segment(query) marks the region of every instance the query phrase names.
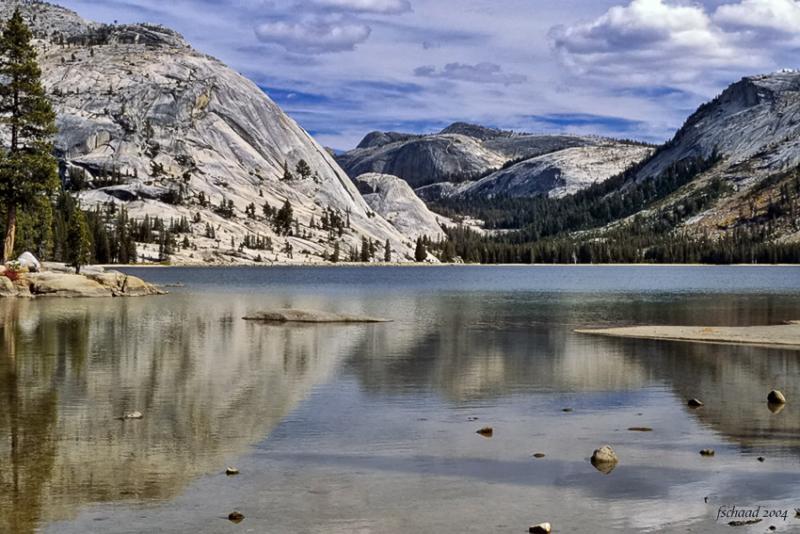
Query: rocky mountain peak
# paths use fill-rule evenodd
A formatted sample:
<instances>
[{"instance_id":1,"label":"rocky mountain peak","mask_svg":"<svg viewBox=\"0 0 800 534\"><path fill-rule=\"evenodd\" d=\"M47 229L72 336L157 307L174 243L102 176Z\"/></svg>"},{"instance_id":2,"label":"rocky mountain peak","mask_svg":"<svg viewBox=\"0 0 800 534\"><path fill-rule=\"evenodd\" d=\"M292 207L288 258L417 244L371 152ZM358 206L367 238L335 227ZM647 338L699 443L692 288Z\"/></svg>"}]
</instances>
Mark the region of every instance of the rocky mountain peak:
<instances>
[{"instance_id":1,"label":"rocky mountain peak","mask_svg":"<svg viewBox=\"0 0 800 534\"><path fill-rule=\"evenodd\" d=\"M758 158L765 170L776 170L800 163L800 72L784 70L769 74L746 77L730 86L714 99L700 106L677 133L639 173L640 178L652 177L659 174L673 162L696 158L707 158L716 151L730 166Z\"/></svg>"},{"instance_id":2,"label":"rocky mountain peak","mask_svg":"<svg viewBox=\"0 0 800 534\"><path fill-rule=\"evenodd\" d=\"M7 19L18 8L37 39L48 43L81 46L92 46L120 44L139 44L154 47L188 47L187 43L179 33L161 25L145 23L120 25L99 23L86 20L73 11L51 3L37 0L1 0L0 5L0 18Z\"/></svg>"},{"instance_id":3,"label":"rocky mountain peak","mask_svg":"<svg viewBox=\"0 0 800 534\"><path fill-rule=\"evenodd\" d=\"M513 133L480 125L463 122L455 122L441 131L440 135L456 134L474 138L483 141L502 136L509 136Z\"/></svg>"}]
</instances>

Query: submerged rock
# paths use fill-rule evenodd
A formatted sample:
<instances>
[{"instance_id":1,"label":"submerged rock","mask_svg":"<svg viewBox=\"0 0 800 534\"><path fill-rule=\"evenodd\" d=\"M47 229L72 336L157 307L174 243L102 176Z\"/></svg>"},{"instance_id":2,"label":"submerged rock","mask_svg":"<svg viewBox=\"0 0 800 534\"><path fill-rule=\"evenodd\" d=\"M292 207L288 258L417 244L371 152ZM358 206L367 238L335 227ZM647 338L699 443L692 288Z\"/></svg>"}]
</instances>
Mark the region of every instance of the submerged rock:
<instances>
[{"instance_id":1,"label":"submerged rock","mask_svg":"<svg viewBox=\"0 0 800 534\"><path fill-rule=\"evenodd\" d=\"M727 524L734 527L753 525L762 522L761 517L756 519L744 520L740 520L731 521Z\"/></svg>"},{"instance_id":2,"label":"submerged rock","mask_svg":"<svg viewBox=\"0 0 800 534\"><path fill-rule=\"evenodd\" d=\"M543 453L534 453L532 456L535 458L540 459L545 457L546 455Z\"/></svg>"},{"instance_id":3,"label":"submerged rock","mask_svg":"<svg viewBox=\"0 0 800 534\"><path fill-rule=\"evenodd\" d=\"M627 429L630 431L637 432L652 432L653 429L649 427L632 427Z\"/></svg>"},{"instance_id":4,"label":"submerged rock","mask_svg":"<svg viewBox=\"0 0 800 534\"><path fill-rule=\"evenodd\" d=\"M771 404L775 404L779 405L786 404L786 399L784 395L781 391L777 390L772 390L768 395L767 401Z\"/></svg>"},{"instance_id":5,"label":"submerged rock","mask_svg":"<svg viewBox=\"0 0 800 534\"><path fill-rule=\"evenodd\" d=\"M379 318L308 310L286 309L282 309L273 311L259 312L242 318L249 321L281 323L289 323L293 322L300 323L376 323L389 322L388 320Z\"/></svg>"},{"instance_id":6,"label":"submerged rock","mask_svg":"<svg viewBox=\"0 0 800 534\"><path fill-rule=\"evenodd\" d=\"M133 412L128 412L123 415L120 419L123 420L136 420L143 419L143 415L141 412L137 411L131 411Z\"/></svg>"},{"instance_id":7,"label":"submerged rock","mask_svg":"<svg viewBox=\"0 0 800 534\"><path fill-rule=\"evenodd\" d=\"M550 534L552 530L551 524L548 522L529 527L529 533L534 534Z\"/></svg>"},{"instance_id":8,"label":"submerged rock","mask_svg":"<svg viewBox=\"0 0 800 534\"><path fill-rule=\"evenodd\" d=\"M715 451L712 449L704 449L700 451L700 454L703 456L710 457L715 455Z\"/></svg>"},{"instance_id":9,"label":"submerged rock","mask_svg":"<svg viewBox=\"0 0 800 534\"><path fill-rule=\"evenodd\" d=\"M694 398L693 398L688 401L688 405L689 407L693 407L695 408L704 406L704 403L698 399Z\"/></svg>"},{"instance_id":10,"label":"submerged rock","mask_svg":"<svg viewBox=\"0 0 800 534\"><path fill-rule=\"evenodd\" d=\"M617 465L619 460L614 450L608 445L607 445L595 450L591 458L592 465L599 471L605 474L608 474L614 470Z\"/></svg>"},{"instance_id":11,"label":"submerged rock","mask_svg":"<svg viewBox=\"0 0 800 534\"><path fill-rule=\"evenodd\" d=\"M493 435L493 428L491 427L485 427L478 430L477 433L484 437L492 437Z\"/></svg>"}]
</instances>

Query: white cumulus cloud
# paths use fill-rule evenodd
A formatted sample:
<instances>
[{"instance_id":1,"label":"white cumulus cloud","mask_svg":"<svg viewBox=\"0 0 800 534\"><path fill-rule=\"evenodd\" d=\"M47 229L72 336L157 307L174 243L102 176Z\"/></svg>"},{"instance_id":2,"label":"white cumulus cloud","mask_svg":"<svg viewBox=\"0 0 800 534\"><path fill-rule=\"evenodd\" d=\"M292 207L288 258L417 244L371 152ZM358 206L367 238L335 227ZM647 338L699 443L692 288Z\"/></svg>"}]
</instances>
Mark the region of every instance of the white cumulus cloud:
<instances>
[{"instance_id":1,"label":"white cumulus cloud","mask_svg":"<svg viewBox=\"0 0 800 534\"><path fill-rule=\"evenodd\" d=\"M369 26L357 23L297 22L276 21L264 23L257 26L255 30L256 36L261 42L277 44L289 51L307 54L317 54L350 51L354 50L357 44L364 42L370 36L371 30Z\"/></svg>"},{"instance_id":2,"label":"white cumulus cloud","mask_svg":"<svg viewBox=\"0 0 800 534\"><path fill-rule=\"evenodd\" d=\"M769 38L769 31L776 31L786 34L800 34L800 3L794 0L743 0L739 3L722 5L715 12L714 19L719 25L736 29L762 30L763 36Z\"/></svg>"},{"instance_id":3,"label":"white cumulus cloud","mask_svg":"<svg viewBox=\"0 0 800 534\"><path fill-rule=\"evenodd\" d=\"M708 75L709 71L754 68L765 62L765 57L744 48L738 35L727 32L699 5L657 0L633 0L629 5L613 7L597 19L588 23L553 28L550 33L551 43L561 59L575 74L603 77L633 84L670 83L685 83Z\"/></svg>"}]
</instances>

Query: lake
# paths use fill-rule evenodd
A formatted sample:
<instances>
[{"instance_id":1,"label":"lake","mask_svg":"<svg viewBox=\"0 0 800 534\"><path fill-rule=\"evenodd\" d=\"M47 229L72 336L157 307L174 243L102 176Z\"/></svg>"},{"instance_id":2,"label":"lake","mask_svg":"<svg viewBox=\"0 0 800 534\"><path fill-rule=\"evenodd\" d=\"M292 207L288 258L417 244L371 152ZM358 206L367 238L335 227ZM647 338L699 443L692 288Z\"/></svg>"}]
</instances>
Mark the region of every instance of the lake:
<instances>
[{"instance_id":1,"label":"lake","mask_svg":"<svg viewBox=\"0 0 800 534\"><path fill-rule=\"evenodd\" d=\"M717 519L721 506L788 512L737 532L790 531L800 525L800 408L800 350L593 337L574 333L574 328L641 324L760 325L800 319L800 267L553 267L127 268L127 272L159 284L179 284L168 296L136 299L0 301L0 533L250 532L291 533L517 533L548 520L557 532L729 532L728 519ZM265 325L241 320L248 313L286 306L385 317L394 322L368 325ZM614 447L621 461L610 474L602 474L588 462L593 450L607 443ZM783 390L790 403L777 414L767 409L766 396L773 387ZM235 525L226 518L233 509L243 512L245 520ZM121 414L141 410L142 420L119 421ZM690 409L685 401L696 396L705 402L704 408ZM484 425L494 429L491 439L476 433ZM242 474L226 477L225 467L237 466ZM698 454L709 447L717 453L711 458Z\"/></svg>"}]
</instances>

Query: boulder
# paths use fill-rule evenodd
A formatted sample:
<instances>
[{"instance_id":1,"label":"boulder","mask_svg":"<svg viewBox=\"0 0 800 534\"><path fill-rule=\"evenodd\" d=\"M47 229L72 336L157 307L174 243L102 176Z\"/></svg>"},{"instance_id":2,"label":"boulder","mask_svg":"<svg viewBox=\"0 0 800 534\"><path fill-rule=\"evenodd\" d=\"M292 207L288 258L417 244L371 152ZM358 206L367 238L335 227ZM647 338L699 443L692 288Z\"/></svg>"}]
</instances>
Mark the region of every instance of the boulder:
<instances>
[{"instance_id":1,"label":"boulder","mask_svg":"<svg viewBox=\"0 0 800 534\"><path fill-rule=\"evenodd\" d=\"M591 458L592 465L599 471L605 474L608 474L615 469L619 460L614 450L608 445L607 445L595 450Z\"/></svg>"},{"instance_id":2,"label":"boulder","mask_svg":"<svg viewBox=\"0 0 800 534\"><path fill-rule=\"evenodd\" d=\"M108 297L113 296L113 292L96 281L81 275L73 274L49 273L39 273L28 276L30 291L35 296L80 297Z\"/></svg>"},{"instance_id":3,"label":"boulder","mask_svg":"<svg viewBox=\"0 0 800 534\"><path fill-rule=\"evenodd\" d=\"M17 296L17 291L14 282L10 279L4 275L0 274L0 297L4 297Z\"/></svg>"},{"instance_id":4,"label":"boulder","mask_svg":"<svg viewBox=\"0 0 800 534\"><path fill-rule=\"evenodd\" d=\"M128 412L123 415L120 419L125 420L136 420L143 419L143 415L141 412L137 411L131 411L133 412Z\"/></svg>"},{"instance_id":5,"label":"boulder","mask_svg":"<svg viewBox=\"0 0 800 534\"><path fill-rule=\"evenodd\" d=\"M124 281L122 285L122 295L132 297L143 296L162 295L166 293L155 286L144 281L136 277L128 275L124 276Z\"/></svg>"},{"instance_id":6,"label":"boulder","mask_svg":"<svg viewBox=\"0 0 800 534\"><path fill-rule=\"evenodd\" d=\"M491 427L485 427L478 430L477 433L484 437L488 438L493 436L493 428Z\"/></svg>"},{"instance_id":7,"label":"boulder","mask_svg":"<svg viewBox=\"0 0 800 534\"><path fill-rule=\"evenodd\" d=\"M25 252L21 254L17 260L17 262L21 267L25 268L30 272L41 272L41 264L37 258L33 254L29 252Z\"/></svg>"},{"instance_id":8,"label":"boulder","mask_svg":"<svg viewBox=\"0 0 800 534\"><path fill-rule=\"evenodd\" d=\"M688 401L688 405L689 407L693 407L695 408L704 406L703 402L695 398L693 398Z\"/></svg>"},{"instance_id":9,"label":"boulder","mask_svg":"<svg viewBox=\"0 0 800 534\"><path fill-rule=\"evenodd\" d=\"M536 525L529 527L529 533L534 534L550 534L552 530L551 524L547 522Z\"/></svg>"},{"instance_id":10,"label":"boulder","mask_svg":"<svg viewBox=\"0 0 800 534\"><path fill-rule=\"evenodd\" d=\"M226 475L231 476L237 475L240 473L238 468L230 466L226 468Z\"/></svg>"},{"instance_id":11,"label":"boulder","mask_svg":"<svg viewBox=\"0 0 800 534\"><path fill-rule=\"evenodd\" d=\"M776 405L786 404L786 399L782 392L778 390L772 390L768 395L768 402L772 404L778 404Z\"/></svg>"},{"instance_id":12,"label":"boulder","mask_svg":"<svg viewBox=\"0 0 800 534\"><path fill-rule=\"evenodd\" d=\"M700 455L708 457L713 456L715 455L715 451L712 449L704 449L700 451Z\"/></svg>"},{"instance_id":13,"label":"boulder","mask_svg":"<svg viewBox=\"0 0 800 534\"><path fill-rule=\"evenodd\" d=\"M237 524L243 521L245 517L241 512L237 511L233 511L228 515L228 519L232 522Z\"/></svg>"}]
</instances>

